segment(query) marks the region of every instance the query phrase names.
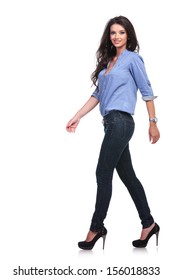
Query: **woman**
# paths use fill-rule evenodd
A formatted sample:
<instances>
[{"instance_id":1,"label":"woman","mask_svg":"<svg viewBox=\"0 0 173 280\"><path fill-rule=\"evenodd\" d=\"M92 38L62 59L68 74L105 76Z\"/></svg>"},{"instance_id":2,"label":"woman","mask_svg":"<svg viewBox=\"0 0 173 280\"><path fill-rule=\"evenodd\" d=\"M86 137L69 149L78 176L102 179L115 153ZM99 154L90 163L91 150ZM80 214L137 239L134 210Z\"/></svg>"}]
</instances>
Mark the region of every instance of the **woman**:
<instances>
[{"instance_id":1,"label":"woman","mask_svg":"<svg viewBox=\"0 0 173 280\"><path fill-rule=\"evenodd\" d=\"M99 104L100 108L100 112L103 117L103 121L105 133L101 148L96 171L97 185L97 192L95 208L91 223L90 229L87 235L86 240L78 243L79 248L87 250L92 249L98 239L103 236L103 249L107 232L103 222L106 216L110 201L112 192L112 181L114 169L116 169L117 173L128 190L134 202L141 220L142 230L140 238L132 242L134 247L145 247L152 235L156 234L156 244L158 244L159 227L152 217L143 186L136 176L132 165L129 147L129 143L134 131L134 121L132 115L134 114L137 98L137 91L139 90L146 105L149 118L149 138L152 144L156 143L161 136L157 127L157 119L155 113L154 101L155 97L147 75L142 57L138 54L139 50L139 46L133 25L125 16L119 16L109 20L103 33L97 53L97 63L96 68L91 77L93 83L96 87L95 91L89 99L84 105L67 124L66 128L68 132L75 132L81 118L93 109Z\"/></svg>"}]
</instances>

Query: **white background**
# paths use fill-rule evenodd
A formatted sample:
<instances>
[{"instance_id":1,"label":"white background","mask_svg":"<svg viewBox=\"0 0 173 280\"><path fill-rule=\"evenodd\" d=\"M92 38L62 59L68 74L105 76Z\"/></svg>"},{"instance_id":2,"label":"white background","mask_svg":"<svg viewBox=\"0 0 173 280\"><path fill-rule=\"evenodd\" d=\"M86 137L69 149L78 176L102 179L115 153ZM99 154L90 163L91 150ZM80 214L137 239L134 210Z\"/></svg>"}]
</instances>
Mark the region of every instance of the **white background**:
<instances>
[{"instance_id":1,"label":"white background","mask_svg":"<svg viewBox=\"0 0 173 280\"><path fill-rule=\"evenodd\" d=\"M172 96L172 24L171 1L106 0L88 1L23 0L7 1L0 1L0 144L0 231L1 279L26 279L26 276L13 276L13 269L18 267L27 268L33 267L44 268L65 268L69 265L75 268L96 268L104 271L92 279L134 279L134 276L106 276L107 266L161 266L161 276L151 276L146 279L163 279L172 275L168 253L172 254L172 197L171 193L172 181ZM94 90L91 86L90 76L95 67L95 54L105 25L111 17L123 15L129 18L134 25L141 48L140 53L144 59L148 75L155 94L159 96L155 101L157 115L159 119L158 125L161 133L161 140L155 145L150 145L148 138L148 114L139 92L135 115L136 129L130 146L135 170L145 189L153 216L160 226L159 247L155 247L155 237L151 239L147 248L142 250L133 248L130 242L140 236L141 226L136 210L127 191L115 173L113 194L108 214L105 222L108 232L105 249L103 253L101 239L91 252L80 251L77 246L77 242L84 239L88 230L94 207L96 190L95 169L103 133L100 114L98 107L82 120L75 134L68 134L65 129L66 123L86 101ZM56 279L57 276L36 276L40 279ZM84 280L92 277L82 276ZM32 275L27 279L36 279Z\"/></svg>"}]
</instances>

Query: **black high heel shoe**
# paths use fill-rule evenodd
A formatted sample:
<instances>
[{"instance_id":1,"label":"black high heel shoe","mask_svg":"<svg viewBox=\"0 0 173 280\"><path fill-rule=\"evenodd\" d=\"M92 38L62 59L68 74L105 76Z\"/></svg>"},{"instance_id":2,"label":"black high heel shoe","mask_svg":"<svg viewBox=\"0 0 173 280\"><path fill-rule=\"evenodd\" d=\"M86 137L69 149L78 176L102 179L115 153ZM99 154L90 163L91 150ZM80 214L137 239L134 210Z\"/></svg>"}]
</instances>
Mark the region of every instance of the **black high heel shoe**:
<instances>
[{"instance_id":1,"label":"black high heel shoe","mask_svg":"<svg viewBox=\"0 0 173 280\"><path fill-rule=\"evenodd\" d=\"M94 246L98 239L102 237L103 239L103 248L104 250L106 235L107 235L107 231L105 227L103 227L96 235L91 241L87 242L88 241L83 241L78 243L78 247L81 249L87 250L91 250Z\"/></svg>"},{"instance_id":2,"label":"black high heel shoe","mask_svg":"<svg viewBox=\"0 0 173 280\"><path fill-rule=\"evenodd\" d=\"M149 240L152 236L152 235L156 234L156 246L158 246L158 237L160 229L159 225L156 222L155 225L144 240L139 239L132 242L132 244L133 246L138 248L142 248L146 247Z\"/></svg>"}]
</instances>

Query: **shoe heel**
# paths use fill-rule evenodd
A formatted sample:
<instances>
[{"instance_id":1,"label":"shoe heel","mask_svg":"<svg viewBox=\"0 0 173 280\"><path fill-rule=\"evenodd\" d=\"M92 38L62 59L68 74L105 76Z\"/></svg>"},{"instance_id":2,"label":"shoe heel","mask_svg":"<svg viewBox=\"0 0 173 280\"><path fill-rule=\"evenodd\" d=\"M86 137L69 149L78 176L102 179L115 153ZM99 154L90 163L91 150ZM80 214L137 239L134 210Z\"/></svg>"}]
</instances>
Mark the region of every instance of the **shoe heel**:
<instances>
[{"instance_id":1,"label":"shoe heel","mask_svg":"<svg viewBox=\"0 0 173 280\"><path fill-rule=\"evenodd\" d=\"M103 251L105 246L106 235L104 235L103 237L102 235L103 241Z\"/></svg>"},{"instance_id":2,"label":"shoe heel","mask_svg":"<svg viewBox=\"0 0 173 280\"><path fill-rule=\"evenodd\" d=\"M158 246L158 243L159 231L156 233L156 246Z\"/></svg>"},{"instance_id":3,"label":"shoe heel","mask_svg":"<svg viewBox=\"0 0 173 280\"><path fill-rule=\"evenodd\" d=\"M144 240L138 239L139 240L134 240L132 243L134 247L141 248L146 247L150 238L155 234L156 234L156 246L158 246L158 237L160 229L159 225L156 222L155 225Z\"/></svg>"}]
</instances>

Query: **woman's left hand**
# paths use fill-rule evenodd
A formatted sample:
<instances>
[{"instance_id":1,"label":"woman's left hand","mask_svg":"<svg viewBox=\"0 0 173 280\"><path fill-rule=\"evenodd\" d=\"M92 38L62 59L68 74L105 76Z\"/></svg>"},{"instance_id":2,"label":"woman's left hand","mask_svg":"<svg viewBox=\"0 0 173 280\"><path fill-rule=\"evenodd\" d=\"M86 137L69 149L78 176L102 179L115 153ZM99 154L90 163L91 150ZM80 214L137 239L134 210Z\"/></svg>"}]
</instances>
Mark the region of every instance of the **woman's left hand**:
<instances>
[{"instance_id":1,"label":"woman's left hand","mask_svg":"<svg viewBox=\"0 0 173 280\"><path fill-rule=\"evenodd\" d=\"M156 124L155 123L151 123L149 129L149 139L152 145L153 144L154 144L158 141L160 137L160 133L158 129Z\"/></svg>"}]
</instances>

